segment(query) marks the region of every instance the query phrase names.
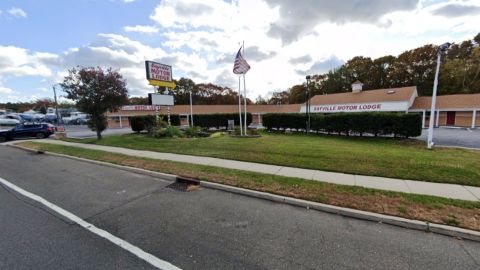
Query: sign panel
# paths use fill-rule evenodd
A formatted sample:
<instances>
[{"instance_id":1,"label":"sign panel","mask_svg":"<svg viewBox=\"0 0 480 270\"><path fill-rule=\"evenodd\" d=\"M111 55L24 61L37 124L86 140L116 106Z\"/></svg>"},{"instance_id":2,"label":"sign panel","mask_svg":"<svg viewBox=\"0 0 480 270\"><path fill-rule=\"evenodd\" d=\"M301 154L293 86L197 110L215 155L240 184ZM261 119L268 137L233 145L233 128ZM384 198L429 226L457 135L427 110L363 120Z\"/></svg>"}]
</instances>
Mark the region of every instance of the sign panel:
<instances>
[{"instance_id":1,"label":"sign panel","mask_svg":"<svg viewBox=\"0 0 480 270\"><path fill-rule=\"evenodd\" d=\"M127 111L153 111L155 110L155 106L149 105L125 105L127 106L122 106L122 110Z\"/></svg>"},{"instance_id":2,"label":"sign panel","mask_svg":"<svg viewBox=\"0 0 480 270\"><path fill-rule=\"evenodd\" d=\"M162 105L173 106L174 104L174 97L171 95L166 95L151 93L149 93L149 103L152 105Z\"/></svg>"},{"instance_id":3,"label":"sign panel","mask_svg":"<svg viewBox=\"0 0 480 270\"><path fill-rule=\"evenodd\" d=\"M310 108L310 112L315 113L325 113L348 112L363 112L386 111L407 111L409 106L408 107L408 102L380 102L376 103L367 103L341 104L319 105L312 105ZM301 112L306 112L306 106L302 106Z\"/></svg>"},{"instance_id":4,"label":"sign panel","mask_svg":"<svg viewBox=\"0 0 480 270\"><path fill-rule=\"evenodd\" d=\"M172 82L172 70L171 66L166 65L159 63L158 63L151 61L147 61L145 62L146 66L146 70L147 80L161 81L168 82Z\"/></svg>"},{"instance_id":5,"label":"sign panel","mask_svg":"<svg viewBox=\"0 0 480 270\"><path fill-rule=\"evenodd\" d=\"M149 80L149 84L155 86L166 87L174 89L176 86L176 85L173 81L171 82L159 81L153 80Z\"/></svg>"}]
</instances>

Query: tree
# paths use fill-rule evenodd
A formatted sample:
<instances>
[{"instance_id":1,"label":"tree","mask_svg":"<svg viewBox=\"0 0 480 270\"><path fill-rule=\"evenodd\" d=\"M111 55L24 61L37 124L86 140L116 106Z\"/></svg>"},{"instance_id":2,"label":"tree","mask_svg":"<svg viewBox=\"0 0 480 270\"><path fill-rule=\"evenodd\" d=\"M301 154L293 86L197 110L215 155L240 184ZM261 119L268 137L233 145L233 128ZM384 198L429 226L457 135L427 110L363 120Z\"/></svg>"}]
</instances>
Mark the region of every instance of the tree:
<instances>
[{"instance_id":1,"label":"tree","mask_svg":"<svg viewBox=\"0 0 480 270\"><path fill-rule=\"evenodd\" d=\"M426 45L415 49L404 52L398 56L392 67L392 70L390 74L391 86L396 87L417 86L419 95L431 95L432 93L435 70L436 69L437 53L438 47L433 45Z\"/></svg>"},{"instance_id":2,"label":"tree","mask_svg":"<svg viewBox=\"0 0 480 270\"><path fill-rule=\"evenodd\" d=\"M463 59L457 58L446 61L442 66L440 73L440 81L441 89L440 94L470 93L476 93L480 92L480 47L477 47L472 50L470 57Z\"/></svg>"},{"instance_id":3,"label":"tree","mask_svg":"<svg viewBox=\"0 0 480 270\"><path fill-rule=\"evenodd\" d=\"M34 102L33 103L33 109L40 112L44 114L46 114L48 106L49 107L54 107L55 105L54 101L52 99L48 98L43 98L45 99L39 99Z\"/></svg>"},{"instance_id":4,"label":"tree","mask_svg":"<svg viewBox=\"0 0 480 270\"><path fill-rule=\"evenodd\" d=\"M303 103L307 101L308 97L307 95L308 95L306 87L302 84L298 85L295 85L288 90L289 94L289 102L287 103L294 104L299 103Z\"/></svg>"},{"instance_id":5,"label":"tree","mask_svg":"<svg viewBox=\"0 0 480 270\"><path fill-rule=\"evenodd\" d=\"M289 95L288 91L283 91L279 92L275 92L273 93L271 98L268 100L268 104L278 105L283 104L288 104L289 102Z\"/></svg>"},{"instance_id":6,"label":"tree","mask_svg":"<svg viewBox=\"0 0 480 270\"><path fill-rule=\"evenodd\" d=\"M260 95L259 94L255 101L255 104L260 105L264 105L268 104L268 101Z\"/></svg>"},{"instance_id":7,"label":"tree","mask_svg":"<svg viewBox=\"0 0 480 270\"><path fill-rule=\"evenodd\" d=\"M126 88L126 82L118 72L111 69L104 70L101 68L88 67L68 70L68 74L60 85L67 94L66 97L76 102L76 105L79 110L90 115L89 127L96 132L98 140L102 138L101 132L107 128L107 122L104 114L108 111L115 111L128 102L128 92Z\"/></svg>"},{"instance_id":8,"label":"tree","mask_svg":"<svg viewBox=\"0 0 480 270\"><path fill-rule=\"evenodd\" d=\"M175 82L177 86L173 93L176 105L185 105L190 104L190 90L192 94L193 103L197 105L215 105L226 104L233 105L238 103L238 92L237 92L230 88L221 86L211 83L203 83L197 84L191 79L182 77L182 78L176 81ZM251 100L247 98L247 104L252 104Z\"/></svg>"}]
</instances>

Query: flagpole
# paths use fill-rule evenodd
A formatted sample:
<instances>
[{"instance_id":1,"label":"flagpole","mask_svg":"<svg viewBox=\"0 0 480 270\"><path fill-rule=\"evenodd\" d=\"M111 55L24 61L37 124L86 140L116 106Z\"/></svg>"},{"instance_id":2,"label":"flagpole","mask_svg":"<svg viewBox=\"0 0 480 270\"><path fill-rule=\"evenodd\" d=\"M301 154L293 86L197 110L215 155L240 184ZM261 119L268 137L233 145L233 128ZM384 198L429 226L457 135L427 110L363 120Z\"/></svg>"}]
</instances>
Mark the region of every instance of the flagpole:
<instances>
[{"instance_id":1,"label":"flagpole","mask_svg":"<svg viewBox=\"0 0 480 270\"><path fill-rule=\"evenodd\" d=\"M240 135L243 136L242 118L241 103L241 87L240 82L241 84L240 77L241 76L238 76L239 84L239 119L240 123L239 121L240 129Z\"/></svg>"},{"instance_id":2,"label":"flagpole","mask_svg":"<svg viewBox=\"0 0 480 270\"><path fill-rule=\"evenodd\" d=\"M247 109L246 104L247 100L246 91L245 74L244 72L243 76L244 86L244 135L247 136ZM244 52L244 40L242 43L242 52L243 56L245 55Z\"/></svg>"},{"instance_id":3,"label":"flagpole","mask_svg":"<svg viewBox=\"0 0 480 270\"><path fill-rule=\"evenodd\" d=\"M245 78L245 74L243 74L244 88L244 134L245 136L249 135L247 133L247 114L246 99L247 101L246 94L246 89Z\"/></svg>"}]
</instances>

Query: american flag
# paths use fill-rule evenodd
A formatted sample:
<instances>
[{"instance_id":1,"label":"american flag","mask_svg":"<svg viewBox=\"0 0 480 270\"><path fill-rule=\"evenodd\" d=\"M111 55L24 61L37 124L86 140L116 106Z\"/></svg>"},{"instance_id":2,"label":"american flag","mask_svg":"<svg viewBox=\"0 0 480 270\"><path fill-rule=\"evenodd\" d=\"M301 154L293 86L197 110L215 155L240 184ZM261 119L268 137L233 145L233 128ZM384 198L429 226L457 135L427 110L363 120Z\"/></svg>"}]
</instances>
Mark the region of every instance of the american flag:
<instances>
[{"instance_id":1,"label":"american flag","mask_svg":"<svg viewBox=\"0 0 480 270\"><path fill-rule=\"evenodd\" d=\"M238 52L235 59L234 63L233 72L235 74L245 74L250 68L249 64L246 61L242 56L241 53L242 46Z\"/></svg>"}]
</instances>

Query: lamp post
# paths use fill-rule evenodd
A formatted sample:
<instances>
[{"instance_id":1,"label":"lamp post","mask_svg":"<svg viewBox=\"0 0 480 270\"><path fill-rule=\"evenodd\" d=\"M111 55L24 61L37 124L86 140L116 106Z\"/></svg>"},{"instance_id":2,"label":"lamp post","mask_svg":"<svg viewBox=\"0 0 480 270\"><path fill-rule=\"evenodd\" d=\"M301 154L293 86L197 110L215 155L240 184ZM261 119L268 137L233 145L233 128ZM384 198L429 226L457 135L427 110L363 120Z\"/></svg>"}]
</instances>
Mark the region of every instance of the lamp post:
<instances>
[{"instance_id":1,"label":"lamp post","mask_svg":"<svg viewBox=\"0 0 480 270\"><path fill-rule=\"evenodd\" d=\"M430 115L429 124L428 135L427 144L427 148L430 149L432 148L434 144L433 139L433 129L435 112L436 104L436 99L438 82L438 78L441 61L441 56L447 51L451 44L447 42L441 45L438 50L437 57L437 63L435 76L433 89Z\"/></svg>"},{"instance_id":2,"label":"lamp post","mask_svg":"<svg viewBox=\"0 0 480 270\"><path fill-rule=\"evenodd\" d=\"M307 105L306 110L308 119L307 122L307 134L309 134L311 129L311 125L310 110L310 100L311 96L310 92L310 88L309 88L311 76L309 75L306 76L307 90Z\"/></svg>"}]
</instances>

